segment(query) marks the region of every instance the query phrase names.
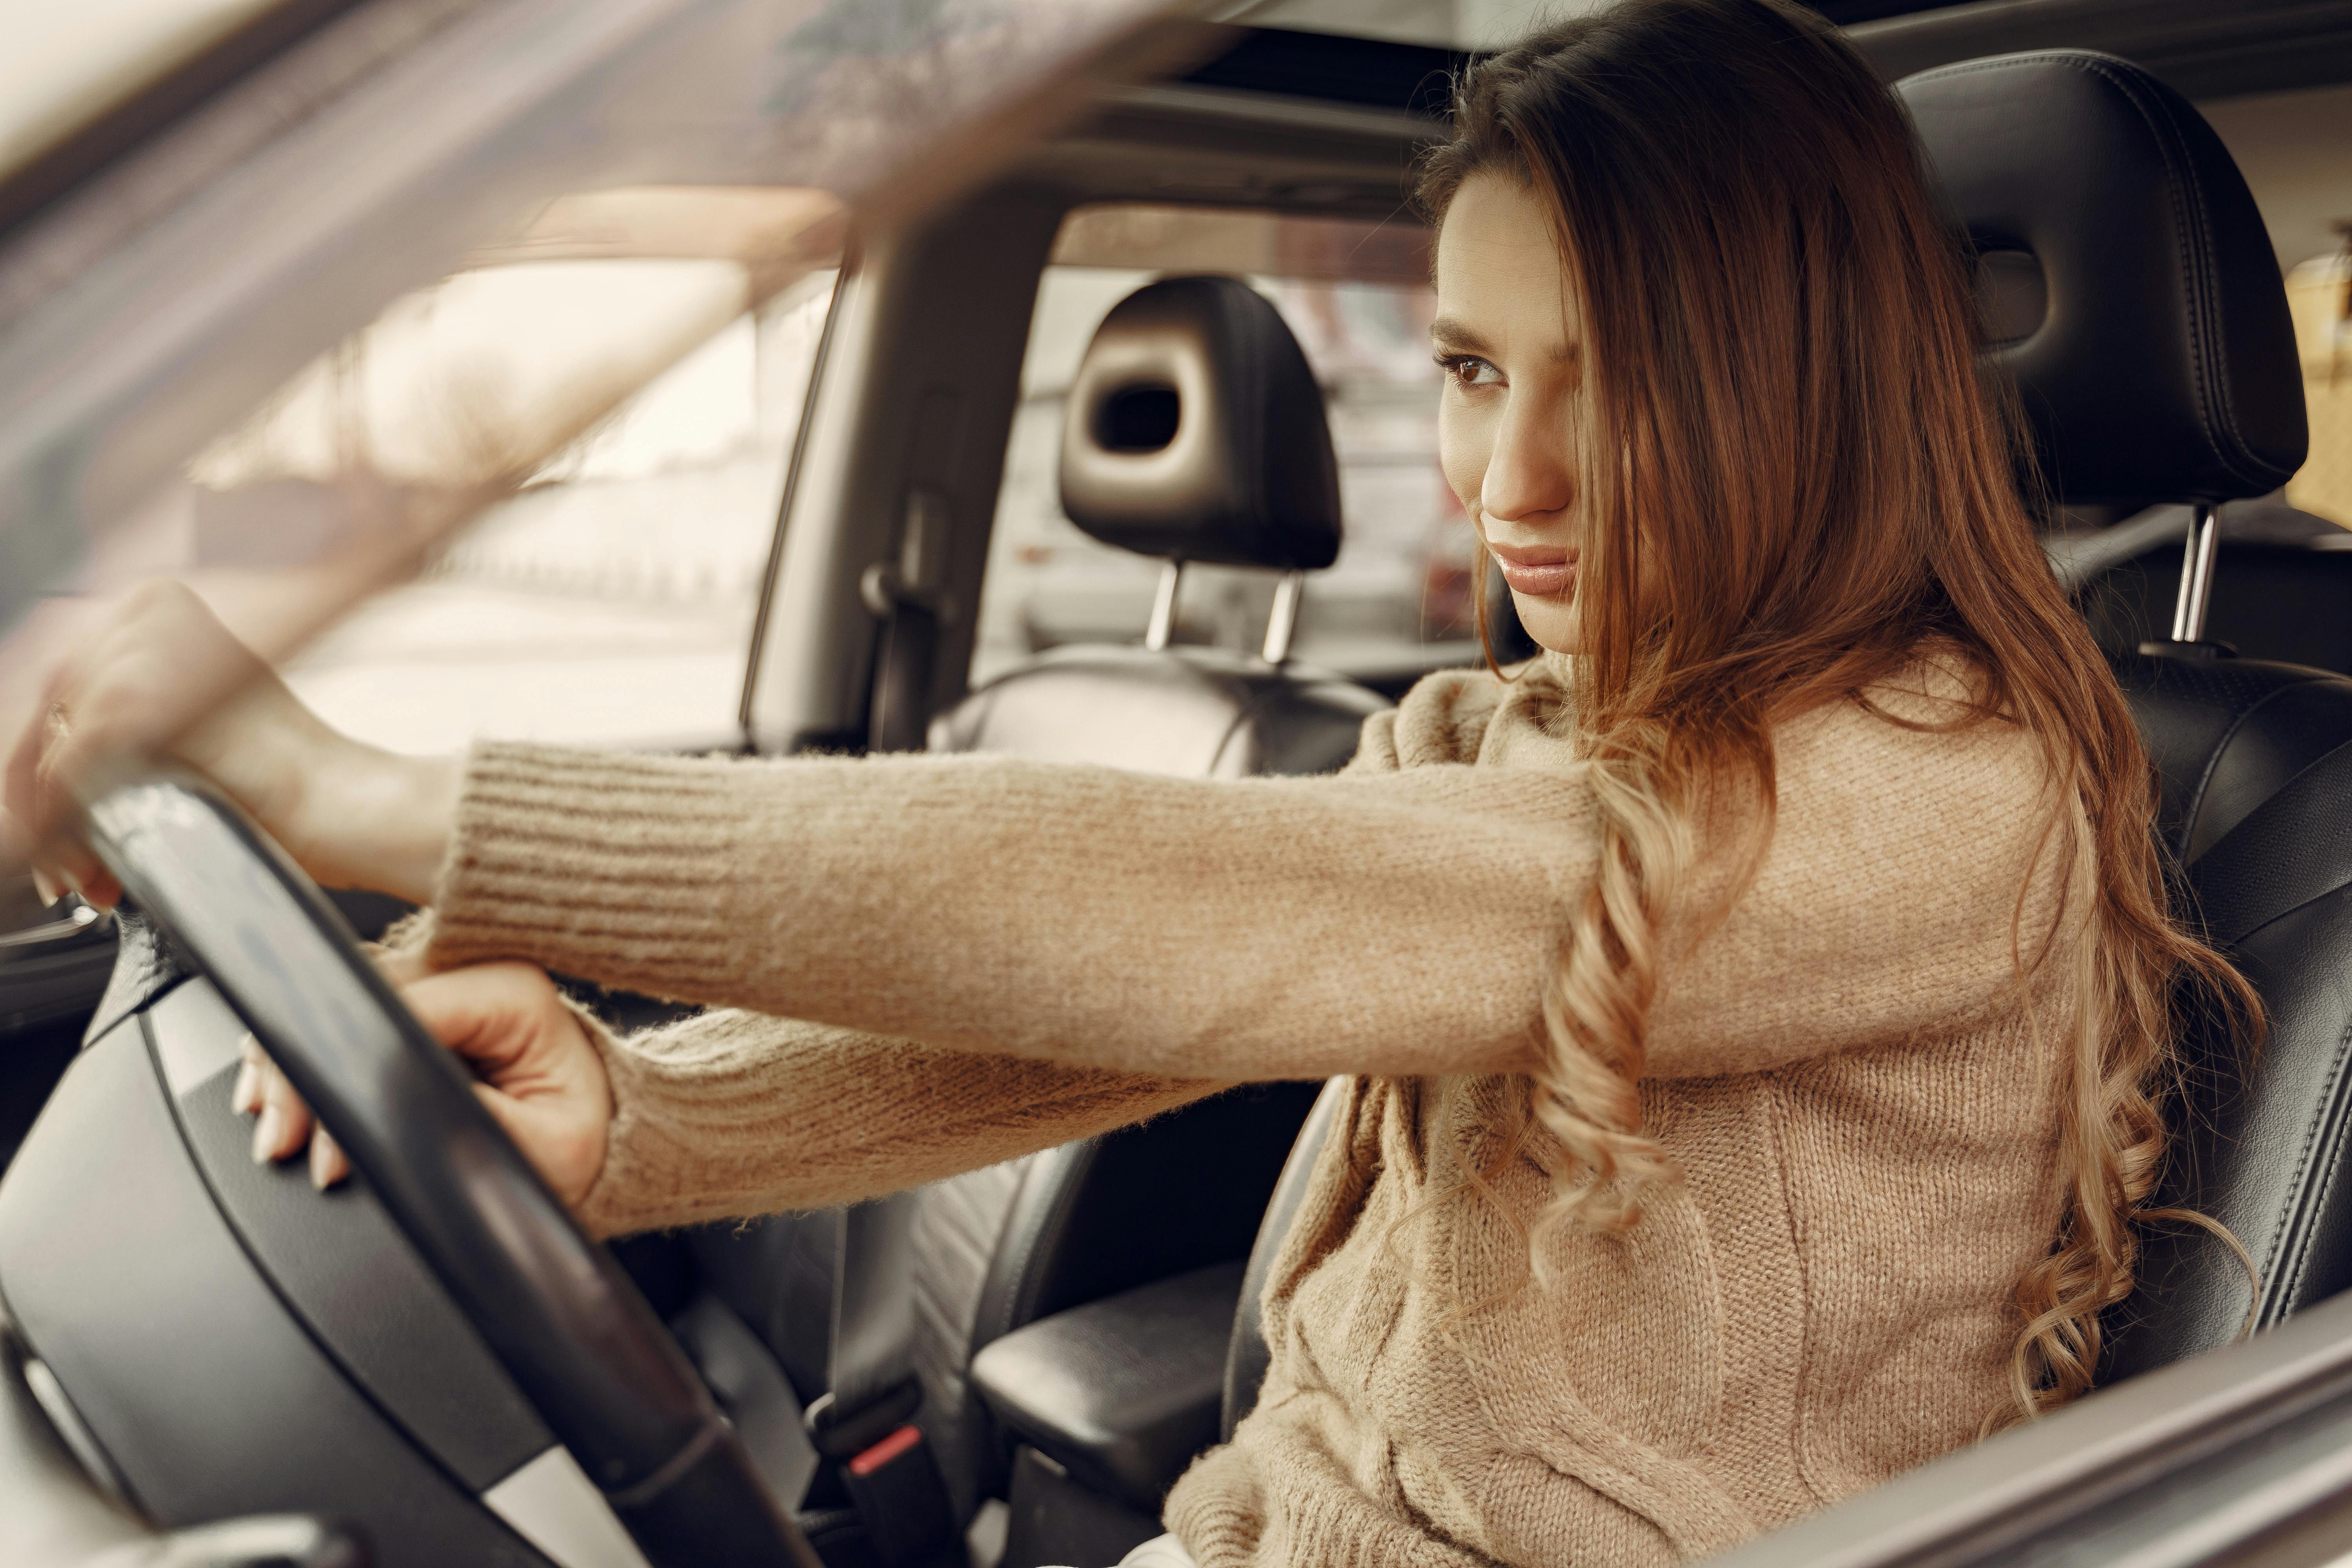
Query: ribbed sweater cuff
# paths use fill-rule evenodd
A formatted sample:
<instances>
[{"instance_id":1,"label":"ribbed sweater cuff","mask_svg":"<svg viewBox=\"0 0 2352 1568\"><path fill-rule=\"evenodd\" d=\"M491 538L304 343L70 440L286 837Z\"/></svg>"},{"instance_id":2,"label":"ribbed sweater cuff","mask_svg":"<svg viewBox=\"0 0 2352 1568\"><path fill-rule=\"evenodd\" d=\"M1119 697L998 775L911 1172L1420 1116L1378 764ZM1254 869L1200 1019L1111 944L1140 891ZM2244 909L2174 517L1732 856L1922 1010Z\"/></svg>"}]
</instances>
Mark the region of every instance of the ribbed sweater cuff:
<instances>
[{"instance_id":1,"label":"ribbed sweater cuff","mask_svg":"<svg viewBox=\"0 0 2352 1568\"><path fill-rule=\"evenodd\" d=\"M660 1178L670 1173L649 1166L636 1147L642 1130L645 1093L641 1063L594 1012L568 994L563 999L603 1062L613 1100L613 1119L607 1128L605 1153L597 1175L578 1205L577 1217L592 1236L603 1238L658 1226L662 1216L646 1211L646 1190L667 1184Z\"/></svg>"},{"instance_id":2,"label":"ribbed sweater cuff","mask_svg":"<svg viewBox=\"0 0 2352 1568\"><path fill-rule=\"evenodd\" d=\"M727 808L727 770L693 760L619 754L509 742L478 743L467 760L450 849L438 879L434 957L442 966L499 957L525 958L554 969L593 975L671 968L687 973L704 968L722 951L734 816Z\"/></svg>"}]
</instances>

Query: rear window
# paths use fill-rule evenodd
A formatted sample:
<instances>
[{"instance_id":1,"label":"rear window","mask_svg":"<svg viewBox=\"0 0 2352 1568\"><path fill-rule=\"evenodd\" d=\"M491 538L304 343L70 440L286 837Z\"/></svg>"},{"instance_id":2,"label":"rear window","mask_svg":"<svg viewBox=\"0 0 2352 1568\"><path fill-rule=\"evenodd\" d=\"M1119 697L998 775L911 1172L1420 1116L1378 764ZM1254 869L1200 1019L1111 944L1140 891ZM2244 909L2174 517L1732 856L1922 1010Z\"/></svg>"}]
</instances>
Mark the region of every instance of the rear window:
<instances>
[{"instance_id":1,"label":"rear window","mask_svg":"<svg viewBox=\"0 0 2352 1568\"><path fill-rule=\"evenodd\" d=\"M2352 530L2352 224L2347 224L2347 250L2308 260L2287 274L2287 293L2296 329L2310 426L2310 453L2305 464L2286 487L2286 499L2294 506Z\"/></svg>"},{"instance_id":2,"label":"rear window","mask_svg":"<svg viewBox=\"0 0 2352 1568\"><path fill-rule=\"evenodd\" d=\"M1060 510L1056 478L1063 402L1094 331L1109 310L1134 289L1164 275L1213 271L1242 276L1274 303L1297 337L1322 388L1339 467L1346 542L1334 567L1309 575L1294 652L1298 658L1366 679L1471 660L1473 539L1436 464L1436 371L1425 335L1434 309L1426 230L1408 217L1376 223L1180 206L1122 204L1081 207L1066 220L1040 283L983 588L971 679L975 686L1041 650L1073 642L1135 642L1145 629L1160 563L1091 541ZM1254 650L1262 643L1276 574L1205 565L1187 570L1175 640Z\"/></svg>"}]
</instances>

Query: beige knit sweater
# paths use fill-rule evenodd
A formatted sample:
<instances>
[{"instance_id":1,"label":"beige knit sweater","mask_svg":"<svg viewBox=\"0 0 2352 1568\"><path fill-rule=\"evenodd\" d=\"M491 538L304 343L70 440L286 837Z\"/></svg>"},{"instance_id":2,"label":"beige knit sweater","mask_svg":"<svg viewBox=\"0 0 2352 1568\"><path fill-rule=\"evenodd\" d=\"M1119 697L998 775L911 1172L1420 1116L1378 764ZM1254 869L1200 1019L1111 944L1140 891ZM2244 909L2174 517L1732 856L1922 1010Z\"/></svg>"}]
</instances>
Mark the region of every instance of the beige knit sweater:
<instances>
[{"instance_id":1,"label":"beige knit sweater","mask_svg":"<svg viewBox=\"0 0 2352 1568\"><path fill-rule=\"evenodd\" d=\"M1928 733L1840 704L1779 734L1779 819L1769 858L1726 921L1674 966L1655 1013L1643 1115L1686 1174L1622 1240L1579 1231L1560 1246L1556 1284L1512 1291L1548 1180L1527 1155L1501 1170L1494 1198L1428 1202L1492 1156L1568 907L1595 875L1595 828L1584 769L1549 724L1558 691L1541 665L1513 686L1477 673L1435 676L1368 726L1359 758L1339 778L1202 783L978 757L760 763L663 760L500 744L475 752L440 895L436 963L515 955L605 983L732 1008L605 1047L619 1112L586 1218L604 1233L836 1202L919 1183L1141 1118L1234 1080L1358 1074L1265 1301L1272 1364L1257 1412L1175 1488L1168 1521L1202 1564L1665 1564L1706 1554L1968 1441L2003 1396L2015 1279L2050 1244L2059 1215L2052 1068L2073 1007L2043 771L2030 741L2000 722ZM1946 719L1956 680L1928 670L1875 700L1909 718ZM2017 955L2056 928L2059 949L2022 981Z\"/></svg>"}]
</instances>

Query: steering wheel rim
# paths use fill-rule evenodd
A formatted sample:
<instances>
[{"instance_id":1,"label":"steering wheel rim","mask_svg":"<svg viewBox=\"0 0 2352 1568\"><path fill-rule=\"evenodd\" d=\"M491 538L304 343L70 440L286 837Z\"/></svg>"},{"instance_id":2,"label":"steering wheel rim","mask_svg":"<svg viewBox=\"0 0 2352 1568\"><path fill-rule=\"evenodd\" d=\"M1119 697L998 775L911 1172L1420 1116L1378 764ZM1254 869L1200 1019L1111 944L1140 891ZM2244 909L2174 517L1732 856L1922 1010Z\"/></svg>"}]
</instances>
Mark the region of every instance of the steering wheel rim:
<instances>
[{"instance_id":1,"label":"steering wheel rim","mask_svg":"<svg viewBox=\"0 0 2352 1568\"><path fill-rule=\"evenodd\" d=\"M415 1019L310 878L246 814L205 783L175 773L145 772L112 783L84 803L92 847L141 908L219 992L299 1091L556 1437L570 1450L655 1568L733 1563L822 1568L804 1535L767 1493L745 1449L670 1335L607 1252L591 1241L473 1093L471 1078Z\"/></svg>"}]
</instances>

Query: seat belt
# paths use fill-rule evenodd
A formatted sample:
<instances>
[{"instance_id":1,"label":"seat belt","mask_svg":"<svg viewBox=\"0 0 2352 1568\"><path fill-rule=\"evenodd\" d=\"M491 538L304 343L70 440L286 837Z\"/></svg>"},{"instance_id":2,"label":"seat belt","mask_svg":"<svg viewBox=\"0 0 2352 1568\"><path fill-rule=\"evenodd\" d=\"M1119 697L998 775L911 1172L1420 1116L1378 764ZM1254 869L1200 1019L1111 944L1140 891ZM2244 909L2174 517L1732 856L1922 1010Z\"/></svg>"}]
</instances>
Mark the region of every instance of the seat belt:
<instances>
[{"instance_id":1,"label":"seat belt","mask_svg":"<svg viewBox=\"0 0 2352 1568\"><path fill-rule=\"evenodd\" d=\"M881 625L871 689L867 750L885 752L923 750L938 677L941 628L952 607L943 593L953 518L950 499L961 426L961 396L952 388L933 387L918 398L911 425L908 461L909 487L903 500L895 558L871 563L860 577L860 596Z\"/></svg>"},{"instance_id":2,"label":"seat belt","mask_svg":"<svg viewBox=\"0 0 2352 1568\"><path fill-rule=\"evenodd\" d=\"M764 1484L780 1508L789 1512L800 1510L822 1460L805 1429L803 1410L788 1379L767 1347L734 1310L714 1294L704 1293L670 1321L670 1328L737 1429Z\"/></svg>"},{"instance_id":3,"label":"seat belt","mask_svg":"<svg viewBox=\"0 0 2352 1568\"><path fill-rule=\"evenodd\" d=\"M839 1231L827 1392L809 1405L803 1419L817 1452L841 1467L840 1476L877 1555L891 1568L909 1568L960 1560L963 1552L950 1494L934 1452L916 1421L924 1393L913 1367L915 1326L913 1263L919 1194L908 1191L835 1210Z\"/></svg>"},{"instance_id":4,"label":"seat belt","mask_svg":"<svg viewBox=\"0 0 2352 1568\"><path fill-rule=\"evenodd\" d=\"M835 1463L877 1555L892 1568L961 1562L964 1555L951 1500L936 1456L916 1421L924 1391L914 1372L914 1232L920 1199L908 1191L839 1209L828 1392L808 1406L804 1423L818 1451ZM906 494L895 559L868 565L860 580L861 598L882 625L873 679L867 748L877 752L922 749L932 699L945 606L941 594L951 520L948 497L961 426L961 395L950 387L932 387L917 398L910 430Z\"/></svg>"}]
</instances>

